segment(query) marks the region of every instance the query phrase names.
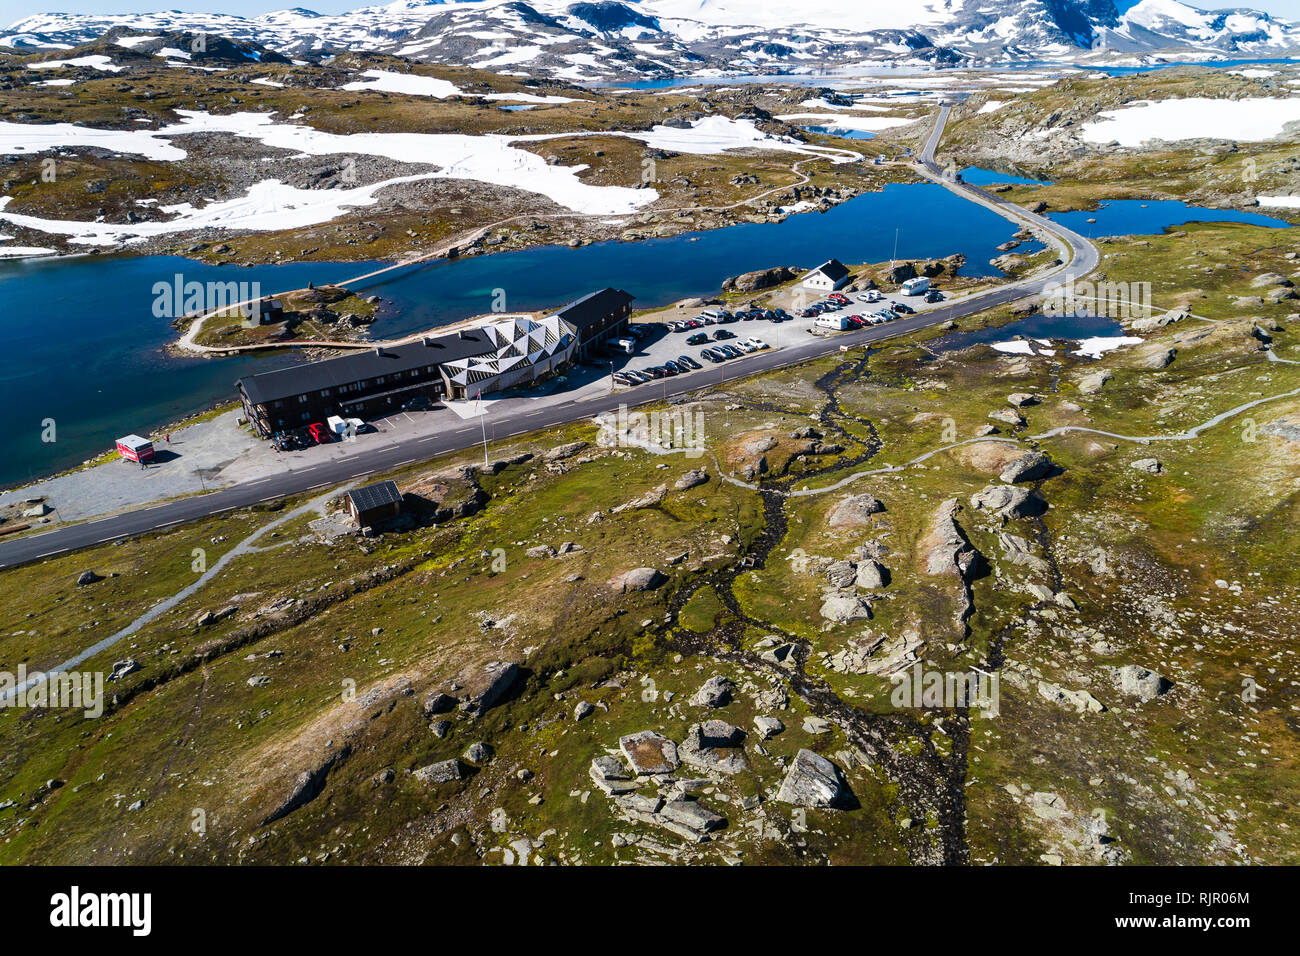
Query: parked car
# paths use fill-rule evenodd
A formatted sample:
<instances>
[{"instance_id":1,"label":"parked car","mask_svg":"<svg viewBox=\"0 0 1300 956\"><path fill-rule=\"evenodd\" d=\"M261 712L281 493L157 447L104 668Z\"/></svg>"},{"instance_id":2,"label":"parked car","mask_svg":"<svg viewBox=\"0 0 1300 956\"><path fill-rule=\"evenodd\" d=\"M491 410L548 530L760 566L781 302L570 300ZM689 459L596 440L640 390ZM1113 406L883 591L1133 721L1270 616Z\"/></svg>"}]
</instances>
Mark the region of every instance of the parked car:
<instances>
[{"instance_id":1,"label":"parked car","mask_svg":"<svg viewBox=\"0 0 1300 956\"><path fill-rule=\"evenodd\" d=\"M326 444L332 442L334 438L333 434L324 423L315 422L308 425L308 432L312 440L317 444Z\"/></svg>"},{"instance_id":2,"label":"parked car","mask_svg":"<svg viewBox=\"0 0 1300 956\"><path fill-rule=\"evenodd\" d=\"M861 315L856 314L848 316L846 321L851 328L859 329L867 325L868 323L866 319Z\"/></svg>"},{"instance_id":3,"label":"parked car","mask_svg":"<svg viewBox=\"0 0 1300 956\"><path fill-rule=\"evenodd\" d=\"M719 347L723 354L734 358L739 358L743 356L743 353L733 345L728 344Z\"/></svg>"},{"instance_id":4,"label":"parked car","mask_svg":"<svg viewBox=\"0 0 1300 956\"><path fill-rule=\"evenodd\" d=\"M681 355L675 361L680 365L691 370L697 370L703 367L698 362L686 355Z\"/></svg>"},{"instance_id":5,"label":"parked car","mask_svg":"<svg viewBox=\"0 0 1300 956\"><path fill-rule=\"evenodd\" d=\"M431 399L426 396L417 396L410 399L401 406L402 411L423 411L430 410L434 407Z\"/></svg>"},{"instance_id":6,"label":"parked car","mask_svg":"<svg viewBox=\"0 0 1300 956\"><path fill-rule=\"evenodd\" d=\"M763 339L756 337L752 337L747 340L756 350L763 350L769 348L769 345Z\"/></svg>"},{"instance_id":7,"label":"parked car","mask_svg":"<svg viewBox=\"0 0 1300 956\"><path fill-rule=\"evenodd\" d=\"M667 377L667 373L659 367L651 366L642 370L642 374L650 376L653 379L661 379Z\"/></svg>"},{"instance_id":8,"label":"parked car","mask_svg":"<svg viewBox=\"0 0 1300 956\"><path fill-rule=\"evenodd\" d=\"M883 297L882 293L878 290L872 289L858 295L859 302L872 303L881 301Z\"/></svg>"},{"instance_id":9,"label":"parked car","mask_svg":"<svg viewBox=\"0 0 1300 956\"><path fill-rule=\"evenodd\" d=\"M735 347L747 354L758 350L757 348L750 343L748 339L738 341Z\"/></svg>"},{"instance_id":10,"label":"parked car","mask_svg":"<svg viewBox=\"0 0 1300 956\"><path fill-rule=\"evenodd\" d=\"M916 313L914 309L905 303L895 303L892 308L895 313L909 315Z\"/></svg>"},{"instance_id":11,"label":"parked car","mask_svg":"<svg viewBox=\"0 0 1300 956\"><path fill-rule=\"evenodd\" d=\"M701 357L714 364L718 364L726 359L717 349L709 348L701 351Z\"/></svg>"},{"instance_id":12,"label":"parked car","mask_svg":"<svg viewBox=\"0 0 1300 956\"><path fill-rule=\"evenodd\" d=\"M735 338L735 334L725 329L720 329L714 333L713 338L716 341Z\"/></svg>"},{"instance_id":13,"label":"parked car","mask_svg":"<svg viewBox=\"0 0 1300 956\"><path fill-rule=\"evenodd\" d=\"M632 386L639 383L629 373L620 371L613 374L612 378L616 382L625 386Z\"/></svg>"},{"instance_id":14,"label":"parked car","mask_svg":"<svg viewBox=\"0 0 1300 956\"><path fill-rule=\"evenodd\" d=\"M944 295L938 289L931 289L924 297L924 301L928 303L935 303L944 300Z\"/></svg>"},{"instance_id":15,"label":"parked car","mask_svg":"<svg viewBox=\"0 0 1300 956\"><path fill-rule=\"evenodd\" d=\"M686 340L687 345L697 345L705 343L709 341L709 337L707 333L700 332L690 335Z\"/></svg>"}]
</instances>

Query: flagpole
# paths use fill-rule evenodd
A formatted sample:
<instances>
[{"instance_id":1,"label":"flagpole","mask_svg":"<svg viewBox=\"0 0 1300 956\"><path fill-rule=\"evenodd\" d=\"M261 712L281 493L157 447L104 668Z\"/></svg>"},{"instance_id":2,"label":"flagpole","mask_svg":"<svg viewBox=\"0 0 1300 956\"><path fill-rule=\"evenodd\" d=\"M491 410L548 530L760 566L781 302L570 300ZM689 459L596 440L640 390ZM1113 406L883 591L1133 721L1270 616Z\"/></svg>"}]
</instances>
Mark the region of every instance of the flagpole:
<instances>
[{"instance_id":1,"label":"flagpole","mask_svg":"<svg viewBox=\"0 0 1300 956\"><path fill-rule=\"evenodd\" d=\"M482 393L480 387L478 394L479 414L482 432L484 453L485 468L490 467L488 457L488 449L484 414L482 407Z\"/></svg>"}]
</instances>

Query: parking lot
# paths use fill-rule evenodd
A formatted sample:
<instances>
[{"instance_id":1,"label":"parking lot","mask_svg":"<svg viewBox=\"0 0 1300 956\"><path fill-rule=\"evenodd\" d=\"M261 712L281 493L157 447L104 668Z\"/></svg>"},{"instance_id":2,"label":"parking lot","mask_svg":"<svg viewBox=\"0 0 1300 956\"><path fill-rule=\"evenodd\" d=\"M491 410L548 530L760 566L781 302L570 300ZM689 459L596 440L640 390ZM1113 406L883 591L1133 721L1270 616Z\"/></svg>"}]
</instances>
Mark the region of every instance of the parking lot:
<instances>
[{"instance_id":1,"label":"parking lot","mask_svg":"<svg viewBox=\"0 0 1300 956\"><path fill-rule=\"evenodd\" d=\"M838 330L818 326L816 316L802 316L801 311L827 301L827 295L797 287L754 297L766 312L789 316L781 321L759 316L740 318L721 319L708 315L724 307L710 306L693 309L670 308L638 319L636 349L632 355L614 354L603 357L615 373L634 371L652 375L651 382L616 382L617 390L651 390L670 379L687 375L703 379L724 380L734 357L715 363L702 356L706 350L728 345L741 349L741 342L756 338L775 350L807 343L811 335L832 336L839 334ZM878 293L878 301L864 301L867 293L839 292L848 301L821 314L834 320L855 318L845 332L870 325L885 324L892 320L873 318L873 313L890 310L899 303L919 314L951 301L946 294L942 301L926 302L923 294ZM650 368L664 369L667 363L683 356L693 360L700 368L655 377ZM698 322L697 326L673 332L670 324Z\"/></svg>"}]
</instances>

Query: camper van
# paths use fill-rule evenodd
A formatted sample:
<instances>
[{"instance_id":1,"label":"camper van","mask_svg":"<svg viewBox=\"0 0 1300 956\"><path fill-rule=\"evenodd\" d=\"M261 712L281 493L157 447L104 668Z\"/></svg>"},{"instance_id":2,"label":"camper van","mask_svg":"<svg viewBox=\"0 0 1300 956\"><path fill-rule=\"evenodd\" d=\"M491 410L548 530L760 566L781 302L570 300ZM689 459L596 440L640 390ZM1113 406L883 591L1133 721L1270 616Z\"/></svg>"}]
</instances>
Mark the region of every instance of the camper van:
<instances>
[{"instance_id":1,"label":"camper van","mask_svg":"<svg viewBox=\"0 0 1300 956\"><path fill-rule=\"evenodd\" d=\"M915 277L904 282L901 288L902 294L909 296L919 295L925 292L929 289L930 281L928 277Z\"/></svg>"}]
</instances>

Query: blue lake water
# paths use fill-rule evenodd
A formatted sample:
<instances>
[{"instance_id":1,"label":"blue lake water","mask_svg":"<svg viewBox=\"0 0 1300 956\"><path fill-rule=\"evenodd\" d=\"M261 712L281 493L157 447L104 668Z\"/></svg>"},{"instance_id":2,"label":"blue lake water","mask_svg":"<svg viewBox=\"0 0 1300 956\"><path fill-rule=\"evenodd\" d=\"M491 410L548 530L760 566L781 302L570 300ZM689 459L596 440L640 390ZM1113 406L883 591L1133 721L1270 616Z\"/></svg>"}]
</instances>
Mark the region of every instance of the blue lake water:
<instances>
[{"instance_id":1,"label":"blue lake water","mask_svg":"<svg viewBox=\"0 0 1300 956\"><path fill-rule=\"evenodd\" d=\"M958 333L935 340L929 348L939 353L955 351L979 344L990 344L1008 341L1020 336L1030 339L1082 339L1094 337L1117 337L1125 334L1123 327L1114 319L1088 315L1050 315L1039 313L1001 326Z\"/></svg>"},{"instance_id":2,"label":"blue lake water","mask_svg":"<svg viewBox=\"0 0 1300 956\"><path fill-rule=\"evenodd\" d=\"M875 132L831 126L803 126L799 129L818 134L836 136L840 138L860 140L869 140L875 138Z\"/></svg>"},{"instance_id":3,"label":"blue lake water","mask_svg":"<svg viewBox=\"0 0 1300 956\"><path fill-rule=\"evenodd\" d=\"M1286 221L1265 215L1234 210L1209 209L1191 206L1179 201L1117 200L1100 203L1096 211L1077 211L1049 214L1049 218L1087 237L1115 235L1152 235L1161 233L1167 228L1194 222L1236 222L1278 228L1290 226ZM1097 220L1090 224L1089 219Z\"/></svg>"},{"instance_id":4,"label":"blue lake water","mask_svg":"<svg viewBox=\"0 0 1300 956\"><path fill-rule=\"evenodd\" d=\"M967 167L961 171L962 178L970 184L982 186L1001 184L1016 184L1049 185L1047 182L977 167Z\"/></svg>"},{"instance_id":5,"label":"blue lake water","mask_svg":"<svg viewBox=\"0 0 1300 956\"><path fill-rule=\"evenodd\" d=\"M153 316L154 284L182 273L186 281L260 282L263 294L348 279L379 265L363 263L306 263L248 268L205 266L177 257L88 256L74 259L0 262L0 295L7 304L0 321L8 346L0 355L0 403L10 420L6 457L0 460L0 484L11 484L69 467L108 448L120 434L144 432L234 397L233 384L239 376L300 360L288 352L258 357L174 359L162 347L176 337L168 319ZM780 223L750 224L638 242L604 242L573 249L560 245L435 263L392 273L356 290L390 299L372 331L377 339L409 333L491 311L502 294L506 311L551 308L605 285L627 289L641 309L716 291L727 276L778 265L812 266L833 255L848 263L888 261L899 229L898 258L915 259L965 254L969 275L995 275L988 262L1015 230L1009 222L932 184L890 184L882 192L865 194L825 212L794 215ZM1148 233L1173 220L1230 218L1287 225L1261 216L1189 210L1181 204L1148 203L1151 211L1125 212L1137 203L1113 203L1093 214L1101 221L1091 232L1099 236L1136 221ZM45 419L55 420L57 441L45 444L40 438Z\"/></svg>"}]
</instances>

